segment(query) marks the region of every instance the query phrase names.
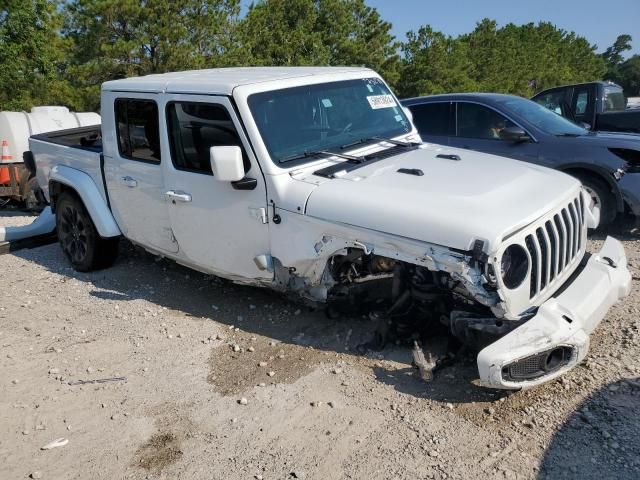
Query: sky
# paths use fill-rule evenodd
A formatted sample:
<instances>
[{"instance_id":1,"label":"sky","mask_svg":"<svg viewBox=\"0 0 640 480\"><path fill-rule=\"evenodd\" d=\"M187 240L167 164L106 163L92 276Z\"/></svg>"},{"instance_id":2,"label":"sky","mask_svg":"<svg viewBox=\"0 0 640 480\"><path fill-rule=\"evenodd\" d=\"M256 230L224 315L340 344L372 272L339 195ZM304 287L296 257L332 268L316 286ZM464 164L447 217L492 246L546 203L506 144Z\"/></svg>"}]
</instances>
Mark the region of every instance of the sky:
<instances>
[{"instance_id":1,"label":"sky","mask_svg":"<svg viewBox=\"0 0 640 480\"><path fill-rule=\"evenodd\" d=\"M400 40L404 40L406 32L410 30L417 30L421 25L430 24L434 29L453 36L473 30L477 22L484 18L495 19L500 26L508 23L523 24L542 21L548 21L565 30L574 32L586 38L591 43L597 45L600 53L613 43L619 34L629 34L634 37L633 48L627 55L640 54L640 0L506 0L366 0L367 4L378 9L382 17L393 24L393 33Z\"/></svg>"},{"instance_id":2,"label":"sky","mask_svg":"<svg viewBox=\"0 0 640 480\"><path fill-rule=\"evenodd\" d=\"M509 23L524 24L532 22L548 21L565 30L575 32L598 46L598 52L602 52L613 43L619 34L630 34L634 38L633 49L625 55L640 54L640 0L467 0L365 0L368 5L376 8L384 19L392 23L394 35L400 40L404 40L408 30L417 30L421 25L430 24L434 29L453 36L472 31L478 21L487 17L496 20L500 26ZM242 0L244 11L251 0Z\"/></svg>"}]
</instances>

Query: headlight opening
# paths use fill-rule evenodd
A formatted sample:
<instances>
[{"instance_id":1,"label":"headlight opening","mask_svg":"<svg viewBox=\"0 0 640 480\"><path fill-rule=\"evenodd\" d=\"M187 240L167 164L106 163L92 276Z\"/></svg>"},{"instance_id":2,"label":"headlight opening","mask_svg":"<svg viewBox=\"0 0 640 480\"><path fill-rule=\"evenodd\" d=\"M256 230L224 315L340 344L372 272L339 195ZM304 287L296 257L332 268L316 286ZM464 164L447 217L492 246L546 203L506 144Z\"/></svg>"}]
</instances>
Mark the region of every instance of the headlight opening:
<instances>
[{"instance_id":1,"label":"headlight opening","mask_svg":"<svg viewBox=\"0 0 640 480\"><path fill-rule=\"evenodd\" d=\"M504 252L501 259L501 275L504 285L509 289L516 289L521 285L527 277L529 266L529 257L524 247L514 244L508 247Z\"/></svg>"}]
</instances>

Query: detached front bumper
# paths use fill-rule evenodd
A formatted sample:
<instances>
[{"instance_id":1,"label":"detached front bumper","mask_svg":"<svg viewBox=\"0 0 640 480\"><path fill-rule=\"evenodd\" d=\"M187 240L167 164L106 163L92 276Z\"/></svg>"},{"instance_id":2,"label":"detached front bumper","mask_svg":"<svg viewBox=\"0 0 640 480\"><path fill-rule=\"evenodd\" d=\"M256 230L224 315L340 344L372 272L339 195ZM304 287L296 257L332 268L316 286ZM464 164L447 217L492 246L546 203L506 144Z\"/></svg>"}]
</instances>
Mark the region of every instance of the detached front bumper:
<instances>
[{"instance_id":1,"label":"detached front bumper","mask_svg":"<svg viewBox=\"0 0 640 480\"><path fill-rule=\"evenodd\" d=\"M627 260L622 244L612 237L608 237L599 253L590 257L580 273L561 288L561 292L541 305L533 318L482 350L477 357L480 380L484 386L502 389L527 389L556 378L577 365L586 356L589 346L589 334L596 328L612 305L629 294L631 287L631 276L627 268Z\"/></svg>"}]
</instances>

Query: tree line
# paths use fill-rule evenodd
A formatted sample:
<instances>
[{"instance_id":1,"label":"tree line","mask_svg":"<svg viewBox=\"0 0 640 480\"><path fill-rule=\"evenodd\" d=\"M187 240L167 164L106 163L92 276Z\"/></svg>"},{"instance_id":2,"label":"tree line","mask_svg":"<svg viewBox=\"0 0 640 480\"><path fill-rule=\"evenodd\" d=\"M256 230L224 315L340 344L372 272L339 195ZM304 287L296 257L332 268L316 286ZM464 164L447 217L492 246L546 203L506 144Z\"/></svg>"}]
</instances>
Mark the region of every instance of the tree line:
<instances>
[{"instance_id":1,"label":"tree line","mask_svg":"<svg viewBox=\"0 0 640 480\"><path fill-rule=\"evenodd\" d=\"M391 34L392 25L363 0L256 0L242 16L240 0L2 0L0 7L0 110L29 109L32 105L53 104L65 105L75 110L98 110L100 84L108 80L177 70L252 65L363 65L380 72L401 97L460 91L493 91L529 96L542 89L562 84L607 78L622 84L628 95L640 95L640 55L624 60L623 53L631 48L631 36L623 35L601 55L585 37L558 28L549 22L499 26L491 19L481 20L472 32L454 37L435 30L427 24L407 34L407 39L401 42Z\"/></svg>"}]
</instances>

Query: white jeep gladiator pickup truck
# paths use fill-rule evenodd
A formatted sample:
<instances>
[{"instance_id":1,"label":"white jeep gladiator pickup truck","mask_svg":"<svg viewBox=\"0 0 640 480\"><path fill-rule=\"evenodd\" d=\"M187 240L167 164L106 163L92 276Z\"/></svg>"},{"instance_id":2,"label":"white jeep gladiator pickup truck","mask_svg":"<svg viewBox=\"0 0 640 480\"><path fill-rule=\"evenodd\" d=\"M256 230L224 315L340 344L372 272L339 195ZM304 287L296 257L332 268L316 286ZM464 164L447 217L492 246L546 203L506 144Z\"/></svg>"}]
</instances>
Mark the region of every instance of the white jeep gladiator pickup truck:
<instances>
[{"instance_id":1,"label":"white jeep gladiator pickup truck","mask_svg":"<svg viewBox=\"0 0 640 480\"><path fill-rule=\"evenodd\" d=\"M34 136L30 140L39 182L55 214L61 247L73 266L82 272L111 265L115 259L120 235L150 251L197 270L246 284L264 286L338 308L363 307L393 320L402 316L441 329L480 350L477 359L481 384L495 388L524 389L555 378L580 362L588 352L589 336L614 303L629 293L631 281L623 245L609 237L598 254L586 253L587 228L597 225L598 213L576 179L556 171L495 156L422 143L405 111L377 73L365 68L231 68L172 73L106 82L102 87L102 125Z\"/></svg>"}]
</instances>

